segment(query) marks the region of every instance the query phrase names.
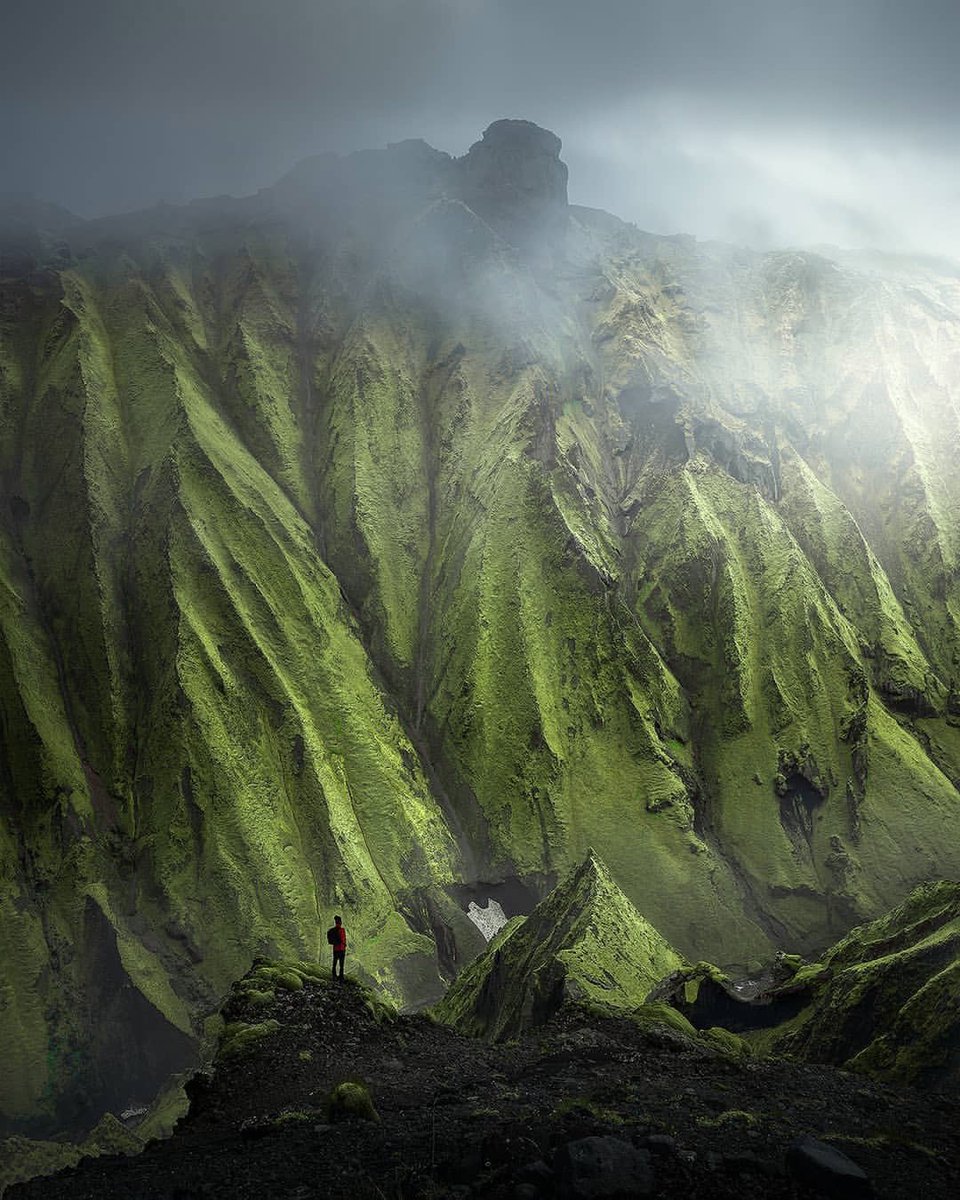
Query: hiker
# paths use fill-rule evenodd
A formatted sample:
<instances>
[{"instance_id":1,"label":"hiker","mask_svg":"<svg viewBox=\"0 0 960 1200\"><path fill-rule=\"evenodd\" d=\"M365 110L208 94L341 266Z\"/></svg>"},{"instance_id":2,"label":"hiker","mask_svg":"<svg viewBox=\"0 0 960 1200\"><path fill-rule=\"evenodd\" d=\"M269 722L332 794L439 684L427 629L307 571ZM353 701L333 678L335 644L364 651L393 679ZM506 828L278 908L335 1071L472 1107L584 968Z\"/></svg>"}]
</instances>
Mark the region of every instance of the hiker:
<instances>
[{"instance_id":1,"label":"hiker","mask_svg":"<svg viewBox=\"0 0 960 1200\"><path fill-rule=\"evenodd\" d=\"M332 978L343 981L344 975L344 962L346 950L346 932L340 915L334 917L335 925L328 930L327 939L333 950ZM338 963L339 965L339 977L338 974Z\"/></svg>"}]
</instances>

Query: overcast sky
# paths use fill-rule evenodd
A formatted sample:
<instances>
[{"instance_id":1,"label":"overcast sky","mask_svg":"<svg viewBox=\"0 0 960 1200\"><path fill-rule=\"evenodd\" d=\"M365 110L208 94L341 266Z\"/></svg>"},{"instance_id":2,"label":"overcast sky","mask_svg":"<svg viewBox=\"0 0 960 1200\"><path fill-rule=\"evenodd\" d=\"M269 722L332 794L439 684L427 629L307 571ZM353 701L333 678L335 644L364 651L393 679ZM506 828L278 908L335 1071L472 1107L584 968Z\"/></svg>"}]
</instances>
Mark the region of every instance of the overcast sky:
<instances>
[{"instance_id":1,"label":"overcast sky","mask_svg":"<svg viewBox=\"0 0 960 1200\"><path fill-rule=\"evenodd\" d=\"M688 232L758 245L826 242L960 253L960 0L311 0L0 0L0 190L29 191L87 216L223 192L242 194L270 184L299 158L326 149L345 151L418 136L451 153L462 154L492 120L505 116L531 119L559 133L570 170L570 200L605 208L654 232Z\"/></svg>"}]
</instances>

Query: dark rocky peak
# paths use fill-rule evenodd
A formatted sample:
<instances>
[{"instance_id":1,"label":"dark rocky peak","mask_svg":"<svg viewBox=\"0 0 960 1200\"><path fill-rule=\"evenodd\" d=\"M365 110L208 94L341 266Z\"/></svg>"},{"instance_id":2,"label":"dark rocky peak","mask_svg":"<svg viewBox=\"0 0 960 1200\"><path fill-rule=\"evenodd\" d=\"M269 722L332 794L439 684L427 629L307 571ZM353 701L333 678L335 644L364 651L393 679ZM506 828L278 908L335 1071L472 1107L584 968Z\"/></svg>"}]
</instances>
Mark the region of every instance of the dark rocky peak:
<instances>
[{"instance_id":1,"label":"dark rocky peak","mask_svg":"<svg viewBox=\"0 0 960 1200\"><path fill-rule=\"evenodd\" d=\"M335 239L353 235L372 242L389 241L438 205L461 202L506 242L522 250L553 254L562 243L567 224L567 167L560 159L561 140L554 134L524 120L500 120L491 125L465 155L458 160L418 139L394 143L384 149L360 151L346 156L327 153L303 160L273 187L262 192L259 199Z\"/></svg>"},{"instance_id":2,"label":"dark rocky peak","mask_svg":"<svg viewBox=\"0 0 960 1200\"><path fill-rule=\"evenodd\" d=\"M457 161L462 199L508 240L524 243L543 240L555 242L565 230L567 221L567 167L559 158L562 142L555 134L528 121L503 119L492 123L466 155Z\"/></svg>"}]
</instances>

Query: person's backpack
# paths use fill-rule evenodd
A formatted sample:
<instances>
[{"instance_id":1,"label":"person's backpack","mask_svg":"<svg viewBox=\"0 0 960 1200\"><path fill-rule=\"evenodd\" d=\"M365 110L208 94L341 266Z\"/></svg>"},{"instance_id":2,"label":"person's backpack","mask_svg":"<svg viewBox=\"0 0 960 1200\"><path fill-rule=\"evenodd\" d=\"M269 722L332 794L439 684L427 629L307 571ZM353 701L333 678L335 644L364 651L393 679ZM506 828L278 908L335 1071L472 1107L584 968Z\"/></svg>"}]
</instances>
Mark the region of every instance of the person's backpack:
<instances>
[{"instance_id":1,"label":"person's backpack","mask_svg":"<svg viewBox=\"0 0 960 1200\"><path fill-rule=\"evenodd\" d=\"M327 942L332 946L337 943L337 928L334 926L327 930Z\"/></svg>"}]
</instances>

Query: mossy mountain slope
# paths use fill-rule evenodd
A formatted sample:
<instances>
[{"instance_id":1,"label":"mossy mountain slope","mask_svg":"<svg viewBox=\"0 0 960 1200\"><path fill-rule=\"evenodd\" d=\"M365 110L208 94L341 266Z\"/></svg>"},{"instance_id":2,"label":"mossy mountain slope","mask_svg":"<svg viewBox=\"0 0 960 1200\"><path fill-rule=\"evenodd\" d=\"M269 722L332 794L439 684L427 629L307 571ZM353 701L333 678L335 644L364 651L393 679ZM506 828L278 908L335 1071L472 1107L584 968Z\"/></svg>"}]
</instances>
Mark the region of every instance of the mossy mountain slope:
<instances>
[{"instance_id":1,"label":"mossy mountain slope","mask_svg":"<svg viewBox=\"0 0 960 1200\"><path fill-rule=\"evenodd\" d=\"M960 874L958 686L960 365L960 280L950 264L794 252L766 254L645 235L605 214L567 206L558 139L523 122L496 123L462 160L410 142L375 153L310 160L261 195L77 223L41 208L0 223L0 950L0 1113L39 1132L139 1098L192 1054L204 1014L256 953L314 957L331 911L344 911L356 965L402 1003L431 1001L479 941L448 889L455 881L544 880L571 869L593 845L630 901L687 957L746 963L785 943L813 951L931 876Z\"/></svg>"},{"instance_id":2,"label":"mossy mountain slope","mask_svg":"<svg viewBox=\"0 0 960 1200\"><path fill-rule=\"evenodd\" d=\"M438 1017L465 1033L493 1038L511 1038L545 1023L567 1001L628 1012L641 1006L656 983L682 965L682 958L629 902L600 860L591 852L582 864L525 918L514 918L455 980L435 1010Z\"/></svg>"}]
</instances>

